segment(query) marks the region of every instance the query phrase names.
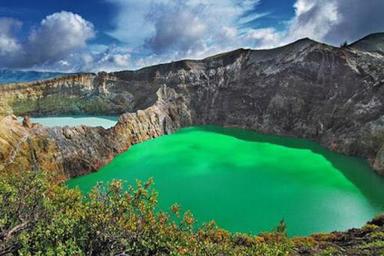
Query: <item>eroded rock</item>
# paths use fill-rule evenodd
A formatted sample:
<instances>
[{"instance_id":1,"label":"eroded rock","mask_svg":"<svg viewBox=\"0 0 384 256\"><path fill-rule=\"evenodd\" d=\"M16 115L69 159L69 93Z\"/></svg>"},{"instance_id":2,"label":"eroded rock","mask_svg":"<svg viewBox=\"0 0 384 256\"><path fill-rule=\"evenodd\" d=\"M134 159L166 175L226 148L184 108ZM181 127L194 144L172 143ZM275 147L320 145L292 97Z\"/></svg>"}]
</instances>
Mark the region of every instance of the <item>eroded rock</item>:
<instances>
[{"instance_id":1,"label":"eroded rock","mask_svg":"<svg viewBox=\"0 0 384 256\"><path fill-rule=\"evenodd\" d=\"M70 177L93 171L107 163L117 154L142 141L175 131L179 128L191 125L208 124L245 128L267 133L312 139L331 149L342 153L366 158L380 174L384 174L384 86L384 57L377 46L369 47L371 42L369 37L347 48L337 48L305 39L280 48L256 51L242 49L200 60L187 60L153 66L135 71L125 71L112 73L82 74L33 83L0 86L0 114L37 115L85 113L90 114L121 114L120 119L115 127L108 129L84 127L78 128L32 128L29 132L37 136L44 132L56 145L55 160ZM377 45L377 35L371 43ZM6 138L2 143L7 144L10 138Z\"/></svg>"}]
</instances>

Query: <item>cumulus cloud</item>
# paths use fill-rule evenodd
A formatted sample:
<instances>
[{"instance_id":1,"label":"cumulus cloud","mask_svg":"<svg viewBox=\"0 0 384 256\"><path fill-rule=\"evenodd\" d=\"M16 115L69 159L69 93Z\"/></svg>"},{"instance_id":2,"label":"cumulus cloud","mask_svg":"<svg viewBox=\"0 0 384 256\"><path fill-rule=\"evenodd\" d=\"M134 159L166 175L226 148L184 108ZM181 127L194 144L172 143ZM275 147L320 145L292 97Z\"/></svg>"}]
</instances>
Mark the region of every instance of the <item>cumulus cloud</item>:
<instances>
[{"instance_id":1,"label":"cumulus cloud","mask_svg":"<svg viewBox=\"0 0 384 256\"><path fill-rule=\"evenodd\" d=\"M201 58L209 55L239 47L264 48L270 48L283 45L305 37L331 44L337 45L346 40L351 42L373 32L384 31L384 20L381 15L384 10L384 1L380 0L361 1L357 0L296 0L292 7L295 11L295 15L291 19L282 21L285 26L277 28L272 26L267 27L257 26L257 20L273 14L273 9L269 12L257 12L259 0L224 0L220 1L210 0L161 0L157 1L145 0L131 4L132 0L107 0L120 6L114 25L117 28L109 33L122 42L131 43L133 38L140 39L133 44L133 48L146 53L145 57L135 58L136 65L144 65L184 58ZM141 34L136 38L135 34Z\"/></svg>"},{"instance_id":2,"label":"cumulus cloud","mask_svg":"<svg viewBox=\"0 0 384 256\"><path fill-rule=\"evenodd\" d=\"M69 12L62 11L48 16L42 20L38 27L31 31L28 38L20 41L14 36L13 32L21 26L21 22L13 19L6 18L0 19L0 54L7 58L3 58L0 65L11 67L30 67L36 65L42 65L46 63L53 63L67 57L73 51L85 47L88 39L92 38L95 34L93 25L89 22L85 20L79 15Z\"/></svg>"},{"instance_id":3,"label":"cumulus cloud","mask_svg":"<svg viewBox=\"0 0 384 256\"><path fill-rule=\"evenodd\" d=\"M384 10L384 1L380 0L361 1L357 0L345 0L341 1L337 1L337 6L339 14L339 22L335 26L331 28L325 37L325 40L331 43L338 43L346 40L351 42L365 36L370 33L380 32L384 32L384 20L383 16Z\"/></svg>"},{"instance_id":4,"label":"cumulus cloud","mask_svg":"<svg viewBox=\"0 0 384 256\"><path fill-rule=\"evenodd\" d=\"M17 40L15 35L14 33L22 26L21 22L12 18L7 18L3 17L5 18L0 18L0 56L13 55L18 51L19 51L21 47Z\"/></svg>"},{"instance_id":5,"label":"cumulus cloud","mask_svg":"<svg viewBox=\"0 0 384 256\"><path fill-rule=\"evenodd\" d=\"M280 32L273 28L262 28L258 29L251 29L242 37L243 41L250 42L257 42L257 46L261 48L272 48L280 45L282 36L281 32Z\"/></svg>"},{"instance_id":6,"label":"cumulus cloud","mask_svg":"<svg viewBox=\"0 0 384 256\"><path fill-rule=\"evenodd\" d=\"M296 16L291 22L288 32L288 38L299 39L305 37L310 37L316 40L322 40L331 28L338 22L340 15L337 9L336 1L331 0L326 2L318 0L297 0L294 6Z\"/></svg>"},{"instance_id":7,"label":"cumulus cloud","mask_svg":"<svg viewBox=\"0 0 384 256\"><path fill-rule=\"evenodd\" d=\"M109 31L108 34L124 43L129 45L134 48L141 46L146 39L154 32L153 25L148 17L150 8L153 1L151 0L143 0L139 1L135 0L105 0L108 2L116 6L117 13L115 17L112 22L114 23L115 27L114 31ZM165 0L159 0L160 2Z\"/></svg>"},{"instance_id":8,"label":"cumulus cloud","mask_svg":"<svg viewBox=\"0 0 384 256\"><path fill-rule=\"evenodd\" d=\"M38 64L47 61L57 61L69 54L72 50L81 48L86 46L86 41L94 36L95 34L93 25L78 15L70 12L62 11L48 16L42 20L39 27L31 32L26 46L28 53L29 61L33 64Z\"/></svg>"},{"instance_id":9,"label":"cumulus cloud","mask_svg":"<svg viewBox=\"0 0 384 256\"><path fill-rule=\"evenodd\" d=\"M166 55L170 58L195 57L201 57L203 53L209 53L216 49L223 49L233 48L239 46L234 37L238 34L236 23L242 23L263 17L266 14L251 13L260 0L223 0L219 1L213 0L161 0L157 1L149 0L144 0L133 4L132 1L118 0L107 0L119 6L119 13L114 21L115 29L108 33L123 43L127 43L134 47L141 47L156 55ZM141 39L137 41L131 38ZM135 34L139 34L138 38Z\"/></svg>"},{"instance_id":10,"label":"cumulus cloud","mask_svg":"<svg viewBox=\"0 0 384 256\"><path fill-rule=\"evenodd\" d=\"M380 0L360 1L362 0L330 0L326 1L318 0L297 0L294 6L296 15L291 21L285 41L298 39L304 37L308 37L331 44L337 45L346 40L350 42L354 41L370 33L379 32L384 31L384 20L382 17L384 10L384 1Z\"/></svg>"},{"instance_id":11,"label":"cumulus cloud","mask_svg":"<svg viewBox=\"0 0 384 256\"><path fill-rule=\"evenodd\" d=\"M280 26L261 26L257 21L274 15L273 10L258 11L260 0L121 0L105 0L116 7L116 14L111 22L114 27L111 31L100 31L114 38L117 45L90 44L89 40L97 36L93 24L74 13L62 11L48 16L33 28L26 38L18 38L18 31L22 25L21 21L10 18L0 18L0 67L9 67L69 71L88 71L134 69L148 65L188 58L201 58L221 52L241 47L252 48L270 48L286 44L304 37L308 37L322 42L338 45L346 40L351 42L373 32L384 31L384 20L381 15L384 10L384 0L363 1L359 0L296 0L292 7L296 13L290 18L281 22Z\"/></svg>"},{"instance_id":12,"label":"cumulus cloud","mask_svg":"<svg viewBox=\"0 0 384 256\"><path fill-rule=\"evenodd\" d=\"M49 62L42 64L38 65L35 69L44 70L59 70L63 72L77 72L82 71L86 72L111 71L121 70L131 68L133 67L133 61L129 49L111 46L106 49L104 49L100 52L92 52L85 49L82 51L76 51L71 53L67 55L63 58L57 61L53 62Z\"/></svg>"},{"instance_id":13,"label":"cumulus cloud","mask_svg":"<svg viewBox=\"0 0 384 256\"><path fill-rule=\"evenodd\" d=\"M193 11L189 11L186 7L187 6L179 5L177 7L167 12L161 12L160 18L156 19L154 26L155 28L155 34L150 38L147 41L148 46L156 53L162 53L171 50L186 52L196 49L201 49L203 46L203 40L208 30L208 26L200 17L195 15Z\"/></svg>"},{"instance_id":14,"label":"cumulus cloud","mask_svg":"<svg viewBox=\"0 0 384 256\"><path fill-rule=\"evenodd\" d=\"M86 68L89 70L99 71L103 70L104 71L113 71L117 70L126 69L131 66L131 54L129 50L129 49L122 48L116 47L111 47L101 53L94 55L94 61Z\"/></svg>"}]
</instances>

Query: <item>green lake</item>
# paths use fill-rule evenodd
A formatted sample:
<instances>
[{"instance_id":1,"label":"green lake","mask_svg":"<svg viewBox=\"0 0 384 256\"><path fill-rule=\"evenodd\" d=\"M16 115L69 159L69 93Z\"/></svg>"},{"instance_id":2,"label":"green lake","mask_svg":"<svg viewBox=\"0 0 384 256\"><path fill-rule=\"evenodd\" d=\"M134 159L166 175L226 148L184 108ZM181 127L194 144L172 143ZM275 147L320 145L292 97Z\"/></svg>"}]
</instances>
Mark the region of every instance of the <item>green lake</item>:
<instances>
[{"instance_id":1,"label":"green lake","mask_svg":"<svg viewBox=\"0 0 384 256\"><path fill-rule=\"evenodd\" d=\"M145 180L153 176L155 183L155 188L159 193L159 207L165 211L175 202L179 203L183 209L190 209L200 224L214 219L219 226L234 232L246 232L256 234L263 231L269 231L276 227L282 218L286 221L289 235L307 235L312 233L339 230L362 226L367 221L384 210L384 179L375 174L364 160L335 153L325 149L316 143L306 140L260 134L246 130L205 126L185 128L172 135L164 136L133 146L126 152L116 157L112 162L95 173L73 179L68 182L68 187L78 187L86 193L99 181L107 183L115 179L125 180L129 184L134 184L136 179Z\"/></svg>"}]
</instances>

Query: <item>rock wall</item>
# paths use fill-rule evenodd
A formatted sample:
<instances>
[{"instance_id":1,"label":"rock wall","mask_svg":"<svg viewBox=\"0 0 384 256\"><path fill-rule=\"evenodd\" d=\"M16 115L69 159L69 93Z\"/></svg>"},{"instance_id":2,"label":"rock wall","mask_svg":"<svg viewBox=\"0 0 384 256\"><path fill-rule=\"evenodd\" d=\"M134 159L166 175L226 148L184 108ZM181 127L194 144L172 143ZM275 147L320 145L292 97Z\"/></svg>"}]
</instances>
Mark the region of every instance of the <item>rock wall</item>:
<instances>
[{"instance_id":1,"label":"rock wall","mask_svg":"<svg viewBox=\"0 0 384 256\"><path fill-rule=\"evenodd\" d=\"M134 111L136 106L136 101L142 101L142 96L132 94L129 90L125 90L123 85L114 83L114 78L109 76L106 72L102 72L98 74L80 74L43 81L0 86L0 95L1 100L0 107L0 115L14 114L20 116L27 115L40 116L70 114L121 114L127 111ZM150 104L154 104L154 98Z\"/></svg>"},{"instance_id":2,"label":"rock wall","mask_svg":"<svg viewBox=\"0 0 384 256\"><path fill-rule=\"evenodd\" d=\"M366 158L379 173L384 175L384 54L373 47L369 37L357 43L358 47L336 48L305 39L277 49L255 51L242 49L198 61L188 60L154 66L135 71L126 71L111 73L85 74L35 83L0 86L0 113L23 115L54 115L78 113L121 114L118 124L110 129L84 127L70 128L20 128L18 124L10 125L39 137L44 136L55 145L53 158L60 171L71 177L93 171L110 161L115 155L126 150L133 144L171 132L181 127L199 124L211 124L252 129L261 132L312 139L333 150ZM44 167L40 155L36 154L37 161ZM0 138L9 132L0 131ZM8 136L2 141L9 142ZM20 154L28 154L20 150Z\"/></svg>"},{"instance_id":3,"label":"rock wall","mask_svg":"<svg viewBox=\"0 0 384 256\"><path fill-rule=\"evenodd\" d=\"M157 101L152 106L134 113L126 113L120 116L118 123L110 129L105 129L101 127L88 127L84 126L74 127L59 127L49 128L36 124L29 124L24 120L22 125L15 116L6 116L1 120L0 133L0 169L18 170L36 168L40 168L58 173L64 179L81 175L97 170L110 161L118 154L128 149L131 145L165 134L169 134L180 128L191 124L190 114L188 109L174 90L163 86L157 90Z\"/></svg>"},{"instance_id":4,"label":"rock wall","mask_svg":"<svg viewBox=\"0 0 384 256\"><path fill-rule=\"evenodd\" d=\"M41 168L52 171L58 174L59 177L63 178L67 177L59 160L60 156L60 149L59 149L55 139L50 137L47 130L38 125L32 125L28 127L22 126L18 121L16 116L11 115L6 117L1 117L0 122L0 170L11 170L22 171L25 169L31 170L32 169L36 170Z\"/></svg>"}]
</instances>

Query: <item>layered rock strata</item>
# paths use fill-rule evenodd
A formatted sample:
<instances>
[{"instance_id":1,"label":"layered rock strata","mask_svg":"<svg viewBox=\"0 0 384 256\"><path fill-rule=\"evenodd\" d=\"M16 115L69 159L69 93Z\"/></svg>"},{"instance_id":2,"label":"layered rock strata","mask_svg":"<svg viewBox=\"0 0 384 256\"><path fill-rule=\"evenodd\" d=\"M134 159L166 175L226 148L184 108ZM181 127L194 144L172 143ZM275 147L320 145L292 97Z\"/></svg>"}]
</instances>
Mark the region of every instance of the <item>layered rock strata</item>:
<instances>
[{"instance_id":1,"label":"layered rock strata","mask_svg":"<svg viewBox=\"0 0 384 256\"><path fill-rule=\"evenodd\" d=\"M245 128L267 133L311 139L334 151L366 158L378 173L384 174L384 54L382 50L383 34L375 34L361 40L348 47L340 48L329 46L307 39L300 40L284 47L268 50L248 50L242 49L200 60L186 60L154 66L135 71L125 71L112 73L82 74L31 83L4 85L0 86L0 114L6 116L0 130L0 160L2 168L29 168L33 165L38 165L42 168L52 168L51 162L55 162L55 168L69 177L80 175L96 170L108 162L117 154L124 151L134 144L151 138L170 133L181 127L192 125L209 124ZM24 127L8 115L23 115L40 116L70 114L121 114L118 124L110 129L82 127L47 128L36 125ZM33 138L43 138L47 143L32 143L22 142L25 136ZM27 154L32 149L36 152L34 159ZM16 146L16 140L23 146ZM49 154L39 155L47 150ZM50 162L43 159L51 158Z\"/></svg>"}]
</instances>

